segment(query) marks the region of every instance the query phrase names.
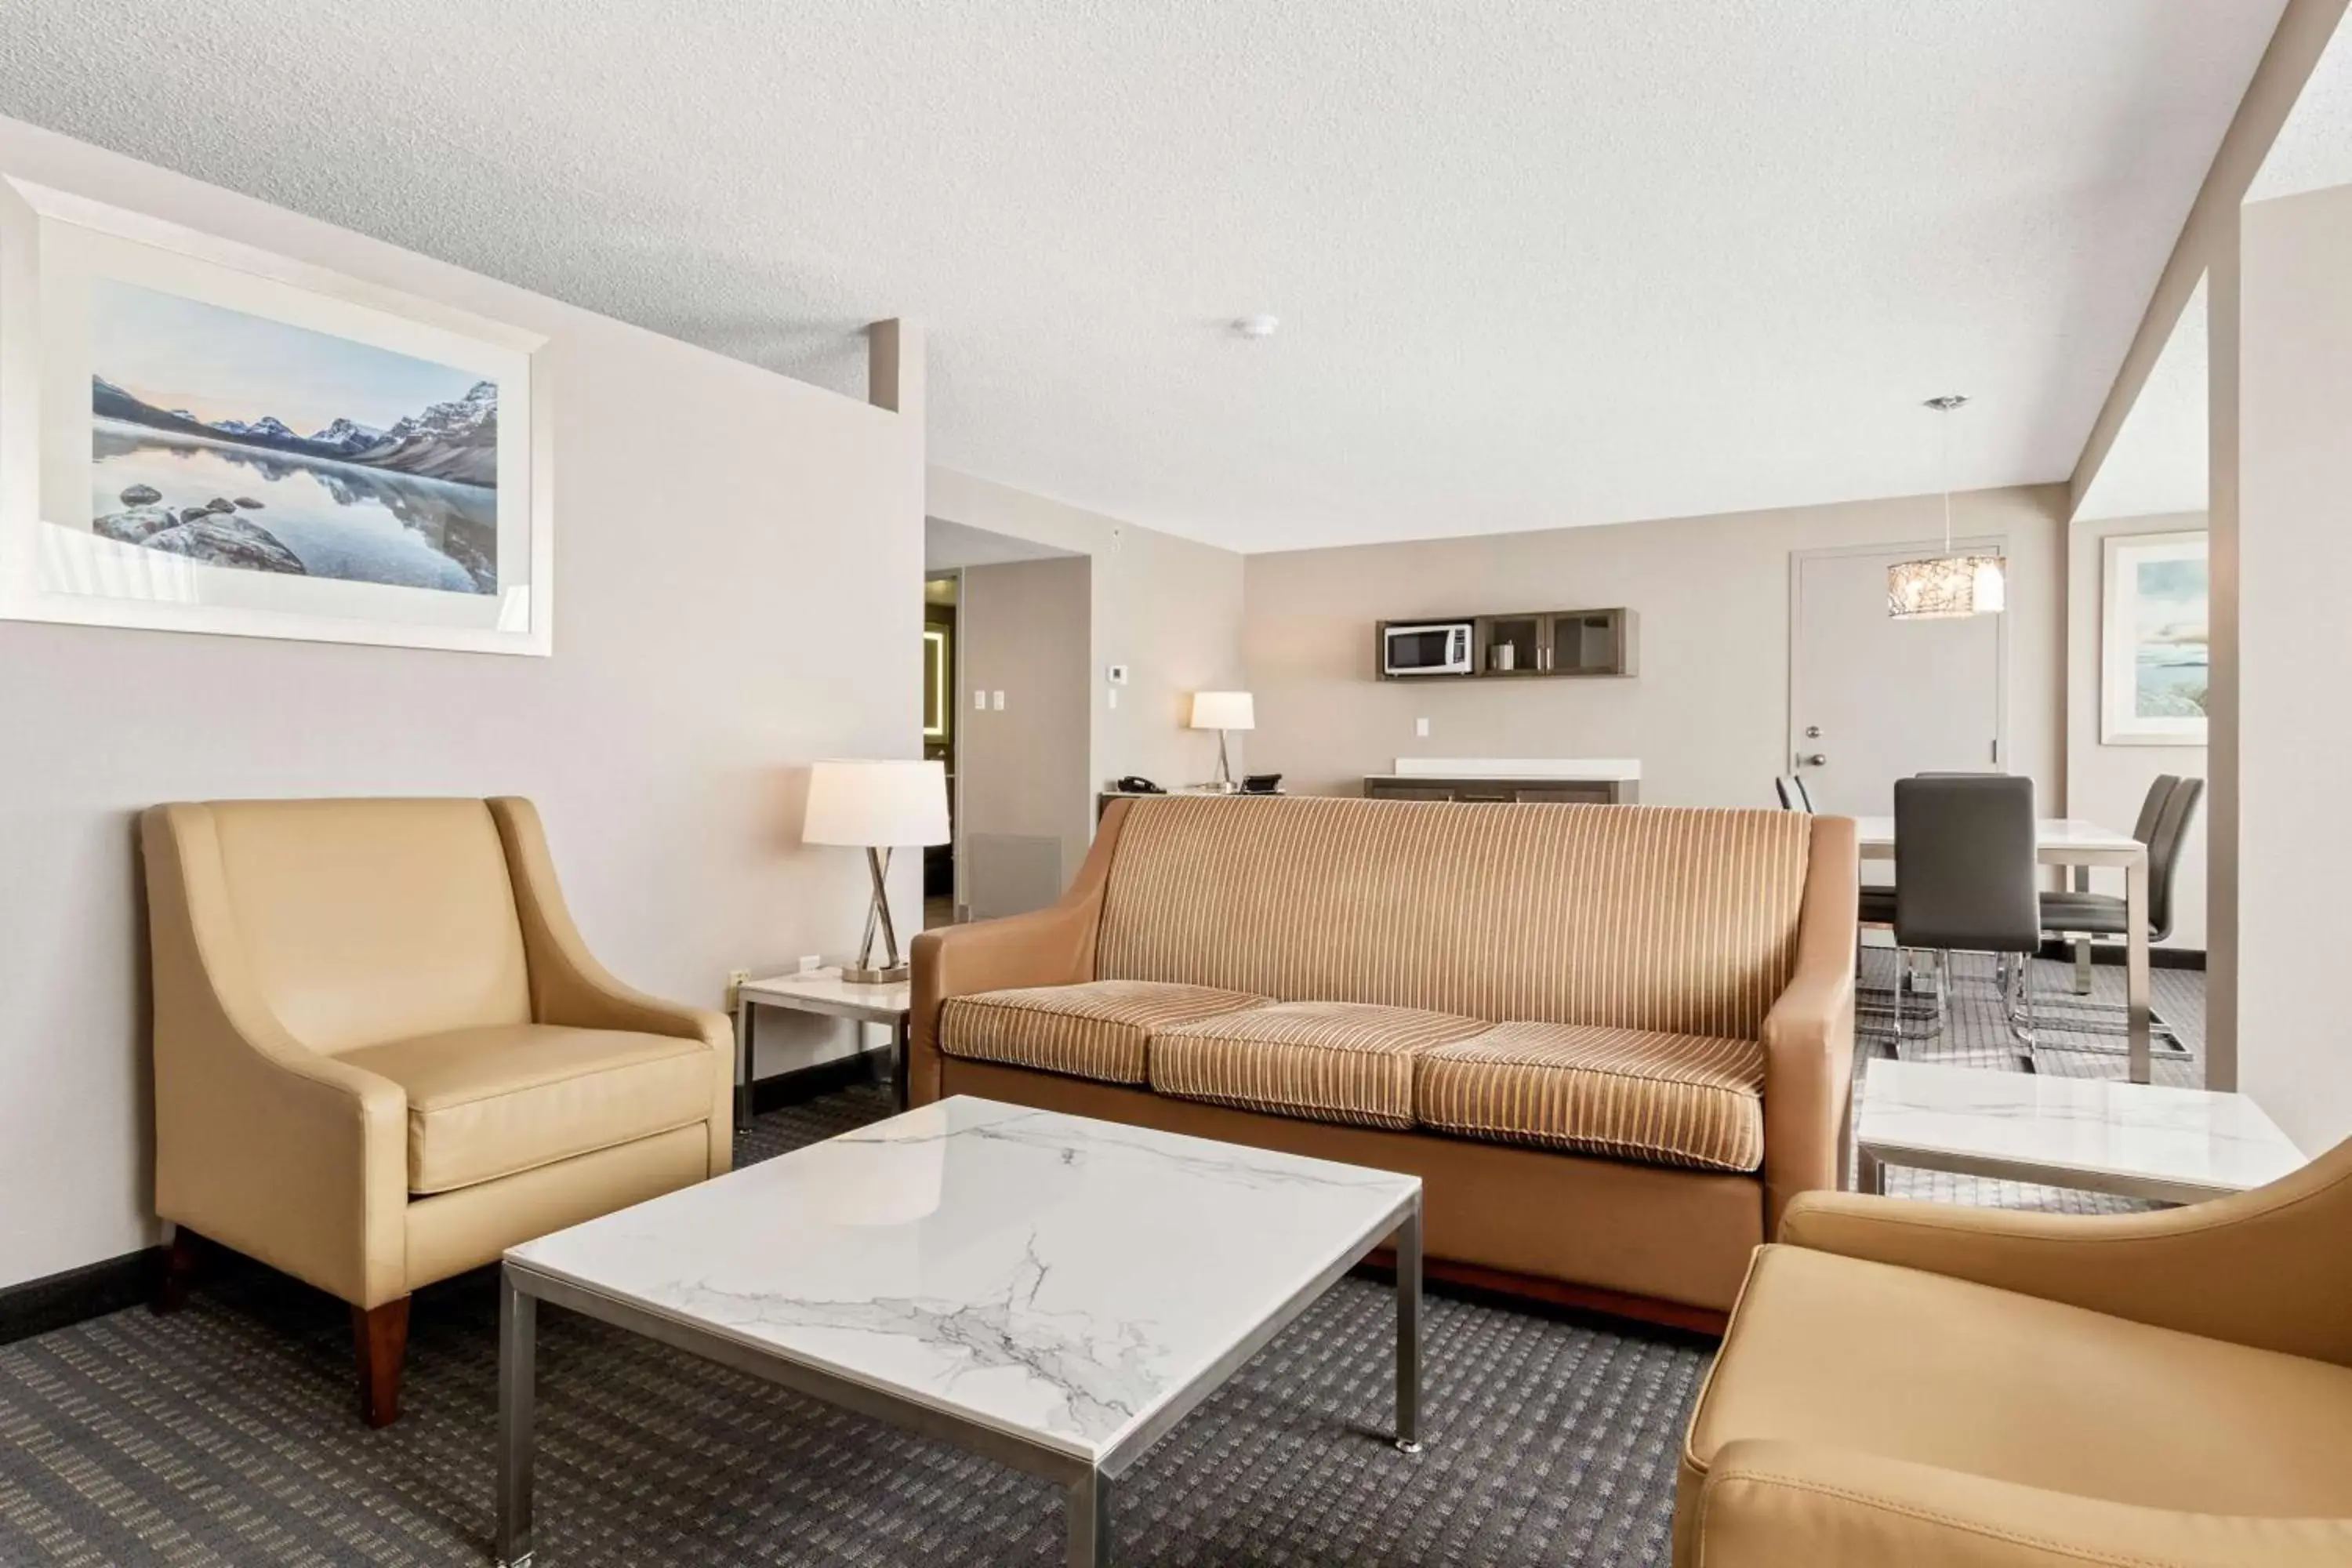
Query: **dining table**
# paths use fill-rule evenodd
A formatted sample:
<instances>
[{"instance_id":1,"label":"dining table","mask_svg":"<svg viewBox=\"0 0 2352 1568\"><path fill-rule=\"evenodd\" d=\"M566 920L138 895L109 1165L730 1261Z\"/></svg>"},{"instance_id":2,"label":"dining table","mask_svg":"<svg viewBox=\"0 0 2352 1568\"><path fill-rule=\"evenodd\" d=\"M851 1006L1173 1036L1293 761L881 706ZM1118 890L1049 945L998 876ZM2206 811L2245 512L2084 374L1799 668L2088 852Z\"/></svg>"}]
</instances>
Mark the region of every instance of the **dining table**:
<instances>
[{"instance_id":1,"label":"dining table","mask_svg":"<svg viewBox=\"0 0 2352 1568\"><path fill-rule=\"evenodd\" d=\"M2094 868L2120 868L2125 874L2126 910L2126 967L2127 1058L2129 1080L2137 1083L2150 1082L2152 1060L2148 861L2147 847L2129 833L2078 818L2042 818L2035 823L2036 858L2040 864L2072 868L2075 889L2085 891ZM1893 860L1895 851L1895 818L1888 816L1855 817L1860 858L1865 860Z\"/></svg>"}]
</instances>

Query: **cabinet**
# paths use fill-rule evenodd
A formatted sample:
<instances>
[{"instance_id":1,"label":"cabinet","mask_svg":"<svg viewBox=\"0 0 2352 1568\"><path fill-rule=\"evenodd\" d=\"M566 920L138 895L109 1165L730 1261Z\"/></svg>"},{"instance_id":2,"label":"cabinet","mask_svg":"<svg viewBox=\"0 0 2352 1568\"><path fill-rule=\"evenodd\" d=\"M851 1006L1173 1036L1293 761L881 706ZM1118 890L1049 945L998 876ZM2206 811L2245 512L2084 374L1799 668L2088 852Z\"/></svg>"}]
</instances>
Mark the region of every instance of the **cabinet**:
<instances>
[{"instance_id":1,"label":"cabinet","mask_svg":"<svg viewBox=\"0 0 2352 1568\"><path fill-rule=\"evenodd\" d=\"M1633 610L1619 608L1540 611L1490 615L1423 616L1407 624L1469 620L1473 627L1473 669L1460 675L1408 677L1414 680L1630 676L1635 673L1637 617ZM1381 622L1376 635L1376 670L1390 679L1378 656L1389 622Z\"/></svg>"},{"instance_id":2,"label":"cabinet","mask_svg":"<svg viewBox=\"0 0 2352 1568\"><path fill-rule=\"evenodd\" d=\"M1364 779L1366 798L1391 800L1485 802L1489 803L1627 805L1638 799L1638 782L1631 780L1575 780L1486 777L1443 778L1376 774Z\"/></svg>"}]
</instances>

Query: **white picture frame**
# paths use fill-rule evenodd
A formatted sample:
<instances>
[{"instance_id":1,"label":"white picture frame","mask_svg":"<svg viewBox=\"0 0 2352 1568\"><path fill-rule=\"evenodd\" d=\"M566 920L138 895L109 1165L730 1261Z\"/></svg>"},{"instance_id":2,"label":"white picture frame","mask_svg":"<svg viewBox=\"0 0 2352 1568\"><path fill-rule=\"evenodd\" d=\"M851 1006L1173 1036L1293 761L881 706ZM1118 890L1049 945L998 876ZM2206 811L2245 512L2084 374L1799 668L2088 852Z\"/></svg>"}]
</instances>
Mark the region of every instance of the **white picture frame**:
<instances>
[{"instance_id":1,"label":"white picture frame","mask_svg":"<svg viewBox=\"0 0 2352 1568\"><path fill-rule=\"evenodd\" d=\"M2202 530L2106 537L2102 542L2101 744L2201 746L2208 744L2208 721L2204 711L2209 670L2209 534Z\"/></svg>"},{"instance_id":2,"label":"white picture frame","mask_svg":"<svg viewBox=\"0 0 2352 1568\"><path fill-rule=\"evenodd\" d=\"M550 405L538 356L544 336L180 225L0 174L0 619L545 657L552 652L554 543ZM266 342L314 346L333 363L411 372L473 390L419 411L446 421L403 437L402 426L352 426L354 462L330 460L293 428L275 427L284 450L256 447L260 433L213 437L222 422L173 402L167 416L130 395L131 422L105 416L116 387L93 363L107 342L157 356L249 341L257 347L249 363L213 353L220 381L249 384L292 374L257 346ZM199 531L172 525L205 521L171 504L105 516L159 485L134 481L115 502L103 498L131 458L165 471L165 448L201 481L242 476L232 507ZM460 479L427 468L426 440L469 398L480 416ZM175 329L142 334L124 323L144 310Z\"/></svg>"}]
</instances>

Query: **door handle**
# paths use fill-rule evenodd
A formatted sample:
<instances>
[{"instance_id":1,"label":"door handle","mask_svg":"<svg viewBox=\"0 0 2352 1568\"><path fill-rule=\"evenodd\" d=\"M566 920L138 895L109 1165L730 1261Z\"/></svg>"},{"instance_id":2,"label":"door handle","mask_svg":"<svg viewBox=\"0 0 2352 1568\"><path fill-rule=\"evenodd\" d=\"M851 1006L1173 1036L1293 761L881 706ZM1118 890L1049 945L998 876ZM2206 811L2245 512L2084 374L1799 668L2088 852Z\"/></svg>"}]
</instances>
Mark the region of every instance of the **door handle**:
<instances>
[{"instance_id":1,"label":"door handle","mask_svg":"<svg viewBox=\"0 0 2352 1568\"><path fill-rule=\"evenodd\" d=\"M1814 752L1802 756L1800 760L1801 765L1815 767L1827 765L1828 759L1824 753Z\"/></svg>"}]
</instances>

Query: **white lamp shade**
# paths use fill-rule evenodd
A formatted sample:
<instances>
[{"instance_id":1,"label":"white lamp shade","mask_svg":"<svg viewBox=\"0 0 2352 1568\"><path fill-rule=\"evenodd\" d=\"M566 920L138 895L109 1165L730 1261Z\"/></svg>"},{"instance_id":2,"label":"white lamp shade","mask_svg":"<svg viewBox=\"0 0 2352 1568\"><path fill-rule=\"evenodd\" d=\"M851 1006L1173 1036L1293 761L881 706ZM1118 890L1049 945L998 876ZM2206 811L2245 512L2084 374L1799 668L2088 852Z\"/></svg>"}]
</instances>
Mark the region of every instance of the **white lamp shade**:
<instances>
[{"instance_id":1,"label":"white lamp shade","mask_svg":"<svg viewBox=\"0 0 2352 1568\"><path fill-rule=\"evenodd\" d=\"M813 764L802 836L806 843L876 847L930 846L950 842L944 763L937 761L826 761Z\"/></svg>"},{"instance_id":2,"label":"white lamp shade","mask_svg":"<svg viewBox=\"0 0 2352 1568\"><path fill-rule=\"evenodd\" d=\"M1248 731L1255 729L1253 694L1244 691L1203 691L1193 694L1190 727L1198 730Z\"/></svg>"}]
</instances>

